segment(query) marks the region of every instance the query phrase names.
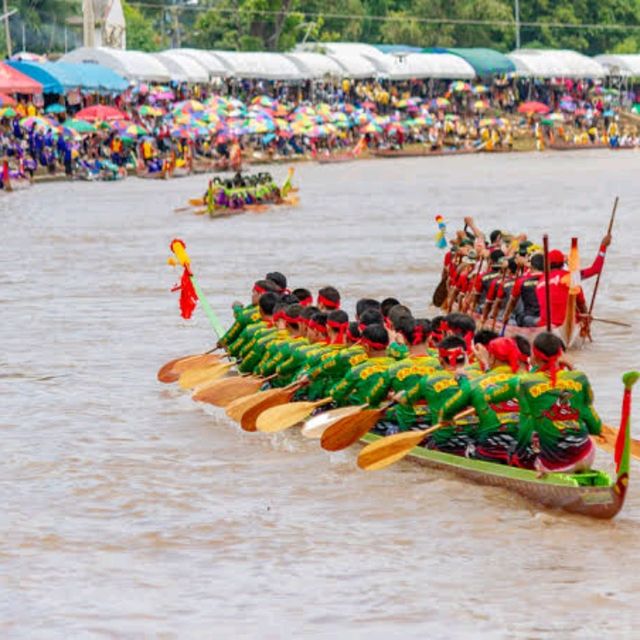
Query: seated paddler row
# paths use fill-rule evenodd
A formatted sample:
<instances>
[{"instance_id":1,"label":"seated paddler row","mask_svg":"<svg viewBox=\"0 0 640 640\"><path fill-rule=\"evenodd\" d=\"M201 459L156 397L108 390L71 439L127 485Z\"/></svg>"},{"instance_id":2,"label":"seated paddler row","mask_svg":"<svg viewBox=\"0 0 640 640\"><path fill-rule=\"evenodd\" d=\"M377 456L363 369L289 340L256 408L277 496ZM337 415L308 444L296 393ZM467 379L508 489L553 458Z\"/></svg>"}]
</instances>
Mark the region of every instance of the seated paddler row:
<instances>
[{"instance_id":1,"label":"seated paddler row","mask_svg":"<svg viewBox=\"0 0 640 640\"><path fill-rule=\"evenodd\" d=\"M335 287L320 288L315 300L307 288L288 290L286 277L277 271L254 283L250 305L233 304L235 321L218 343L236 363L240 373L258 376L265 381L262 390L298 384L294 400L326 400L318 411L349 406L387 407L373 431L383 436L437 424L439 428L423 440L422 446L448 453L547 472L587 470L591 466L595 453L590 435L600 434L601 421L593 406L593 395L588 378L564 360L564 343L552 333L540 333L531 345L526 337L504 338L489 330L476 331L476 323L471 316L459 312L428 319L414 316L409 308L394 298L357 300L353 319L341 308L341 296Z\"/></svg>"}]
</instances>

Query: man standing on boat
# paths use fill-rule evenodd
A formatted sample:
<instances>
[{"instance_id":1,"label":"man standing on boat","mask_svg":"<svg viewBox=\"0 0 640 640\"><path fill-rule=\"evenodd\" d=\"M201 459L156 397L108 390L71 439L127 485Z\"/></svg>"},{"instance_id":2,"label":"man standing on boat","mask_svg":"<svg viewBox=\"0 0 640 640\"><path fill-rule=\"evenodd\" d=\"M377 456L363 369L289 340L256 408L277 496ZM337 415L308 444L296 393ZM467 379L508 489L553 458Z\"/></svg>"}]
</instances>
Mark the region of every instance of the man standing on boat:
<instances>
[{"instance_id":1,"label":"man standing on boat","mask_svg":"<svg viewBox=\"0 0 640 640\"><path fill-rule=\"evenodd\" d=\"M570 284L570 273L565 267L566 257L562 252L556 249L549 252L549 261L550 271L549 278L551 309L551 325L560 326L564 323L568 304ZM601 272L603 266L607 248L611 242L611 235L607 234L602 239L599 251L592 265L585 269L580 270L580 280L584 280L595 276ZM540 318L537 326L545 326L547 318L545 287L544 278L540 278L536 290L540 308ZM577 299L578 312L582 313L587 311L584 295L581 289Z\"/></svg>"}]
</instances>

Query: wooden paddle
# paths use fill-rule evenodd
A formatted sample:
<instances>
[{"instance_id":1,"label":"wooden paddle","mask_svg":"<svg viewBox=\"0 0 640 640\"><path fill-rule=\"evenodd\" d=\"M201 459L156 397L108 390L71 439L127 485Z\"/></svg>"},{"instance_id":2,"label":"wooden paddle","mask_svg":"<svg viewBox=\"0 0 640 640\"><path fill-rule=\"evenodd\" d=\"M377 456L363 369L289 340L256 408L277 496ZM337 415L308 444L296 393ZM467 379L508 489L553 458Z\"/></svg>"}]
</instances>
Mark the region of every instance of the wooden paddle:
<instances>
[{"instance_id":1,"label":"wooden paddle","mask_svg":"<svg viewBox=\"0 0 640 640\"><path fill-rule=\"evenodd\" d=\"M423 430L400 433L388 436L366 446L359 454L357 463L360 468L366 470L376 470L384 468L404 458L411 450L422 442L426 436L444 427L450 426L451 423L441 423ZM475 408L470 408L454 416L454 422L475 412Z\"/></svg>"},{"instance_id":2,"label":"wooden paddle","mask_svg":"<svg viewBox=\"0 0 640 640\"><path fill-rule=\"evenodd\" d=\"M296 392L300 388L301 384L297 383L288 386L284 388L278 389L281 393L272 395L251 407L243 413L240 420L241 428L246 431L255 432L257 429L257 421L262 413L273 408L279 408L283 405L288 405Z\"/></svg>"},{"instance_id":3,"label":"wooden paddle","mask_svg":"<svg viewBox=\"0 0 640 640\"><path fill-rule=\"evenodd\" d=\"M549 245L549 239L548 234L543 234L544 265L545 299L546 303L546 331L550 333L552 328L551 319L550 285Z\"/></svg>"},{"instance_id":4,"label":"wooden paddle","mask_svg":"<svg viewBox=\"0 0 640 640\"><path fill-rule=\"evenodd\" d=\"M348 447L356 442L373 428L383 415L392 403L386 403L378 409L369 409L361 408L356 412L341 419L333 423L323 434L321 440L321 445L323 449L330 451L338 451Z\"/></svg>"},{"instance_id":5,"label":"wooden paddle","mask_svg":"<svg viewBox=\"0 0 640 640\"><path fill-rule=\"evenodd\" d=\"M219 379L204 387L200 387L192 396L193 400L218 406L225 407L237 398L243 397L258 392L265 381L265 379L251 376L235 376L226 378Z\"/></svg>"},{"instance_id":6,"label":"wooden paddle","mask_svg":"<svg viewBox=\"0 0 640 640\"><path fill-rule=\"evenodd\" d=\"M180 374L189 369L195 367L219 363L224 356L207 353L203 354L196 354L182 357L172 360L161 367L157 374L157 378L160 382L167 383L176 382L179 378Z\"/></svg>"},{"instance_id":7,"label":"wooden paddle","mask_svg":"<svg viewBox=\"0 0 640 640\"><path fill-rule=\"evenodd\" d=\"M593 311L601 277L604 266L604 262L597 276L592 296L589 307L588 314L590 316L592 316ZM613 207L608 228L607 235L611 235L614 223L619 200L619 196L616 196ZM591 339L590 331L588 338Z\"/></svg>"},{"instance_id":8,"label":"wooden paddle","mask_svg":"<svg viewBox=\"0 0 640 640\"><path fill-rule=\"evenodd\" d=\"M316 408L328 404L333 400L330 396L326 398L312 402L307 401L290 403L286 405L273 407L261 413L258 418L256 424L257 430L269 433L273 433L283 431L298 424L308 418Z\"/></svg>"},{"instance_id":9,"label":"wooden paddle","mask_svg":"<svg viewBox=\"0 0 640 640\"><path fill-rule=\"evenodd\" d=\"M283 388L274 388L263 391L259 391L245 396L242 396L234 400L226 407L225 412L228 416L237 422L240 422L244 412L269 397L282 392Z\"/></svg>"},{"instance_id":10,"label":"wooden paddle","mask_svg":"<svg viewBox=\"0 0 640 640\"><path fill-rule=\"evenodd\" d=\"M186 370L180 376L178 382L179 386L184 389L192 389L221 377L235 364L235 361L231 362L221 363Z\"/></svg>"},{"instance_id":11,"label":"wooden paddle","mask_svg":"<svg viewBox=\"0 0 640 640\"><path fill-rule=\"evenodd\" d=\"M592 436L592 439L595 444L607 452L614 452L618 435L618 431L619 430L603 423L600 436ZM631 456L640 460L640 440L632 438L631 441Z\"/></svg>"},{"instance_id":12,"label":"wooden paddle","mask_svg":"<svg viewBox=\"0 0 640 640\"><path fill-rule=\"evenodd\" d=\"M312 439L320 439L325 430L337 421L349 415L352 415L367 405L363 405L360 407L352 406L348 406L322 412L306 421L303 426L301 432L303 436Z\"/></svg>"}]
</instances>

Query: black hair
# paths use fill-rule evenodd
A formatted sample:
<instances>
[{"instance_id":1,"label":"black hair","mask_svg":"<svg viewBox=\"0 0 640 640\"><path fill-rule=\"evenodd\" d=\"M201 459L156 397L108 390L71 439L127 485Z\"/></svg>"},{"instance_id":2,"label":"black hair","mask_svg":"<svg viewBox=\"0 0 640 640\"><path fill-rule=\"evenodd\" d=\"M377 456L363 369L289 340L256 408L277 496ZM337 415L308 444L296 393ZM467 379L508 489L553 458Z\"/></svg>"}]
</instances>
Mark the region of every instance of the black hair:
<instances>
[{"instance_id":1,"label":"black hair","mask_svg":"<svg viewBox=\"0 0 640 640\"><path fill-rule=\"evenodd\" d=\"M296 297L300 302L309 298L313 298L311 293L308 289L304 288L297 288L292 291L292 295L296 296Z\"/></svg>"},{"instance_id":2,"label":"black hair","mask_svg":"<svg viewBox=\"0 0 640 640\"><path fill-rule=\"evenodd\" d=\"M538 350L547 356L553 356L566 349L565 344L561 339L554 334L546 332L542 332L536 337L533 344L534 348Z\"/></svg>"},{"instance_id":3,"label":"black hair","mask_svg":"<svg viewBox=\"0 0 640 640\"><path fill-rule=\"evenodd\" d=\"M491 243L495 243L498 239L502 237L502 231L500 230L493 230L490 234L489 238Z\"/></svg>"},{"instance_id":4,"label":"black hair","mask_svg":"<svg viewBox=\"0 0 640 640\"><path fill-rule=\"evenodd\" d=\"M530 357L531 353L531 345L529 341L524 335L516 334L513 338L520 352L525 356Z\"/></svg>"},{"instance_id":5,"label":"black hair","mask_svg":"<svg viewBox=\"0 0 640 640\"><path fill-rule=\"evenodd\" d=\"M300 301L299 300L295 295L291 294L286 294L282 295L282 301L287 304L296 304Z\"/></svg>"},{"instance_id":6,"label":"black hair","mask_svg":"<svg viewBox=\"0 0 640 640\"><path fill-rule=\"evenodd\" d=\"M492 251L491 252L489 256L491 265L496 265L500 263L500 262L505 256L504 252L500 249L496 249Z\"/></svg>"},{"instance_id":7,"label":"black hair","mask_svg":"<svg viewBox=\"0 0 640 640\"><path fill-rule=\"evenodd\" d=\"M366 327L362 332L362 337L373 342L381 344L386 347L389 343L389 335L385 327L381 324L371 324Z\"/></svg>"},{"instance_id":8,"label":"black hair","mask_svg":"<svg viewBox=\"0 0 640 640\"><path fill-rule=\"evenodd\" d=\"M278 272L271 272L266 274L265 278L271 281L277 285L280 290L283 290L287 288L287 278L282 273Z\"/></svg>"},{"instance_id":9,"label":"black hair","mask_svg":"<svg viewBox=\"0 0 640 640\"><path fill-rule=\"evenodd\" d=\"M360 324L366 325L383 324L384 320L381 312L376 309L370 308L367 309L360 315L359 320Z\"/></svg>"},{"instance_id":10,"label":"black hair","mask_svg":"<svg viewBox=\"0 0 640 640\"><path fill-rule=\"evenodd\" d=\"M390 297L383 300L381 304L381 311L384 317L388 317L388 313L391 308L395 306L401 304L396 298Z\"/></svg>"},{"instance_id":11,"label":"black hair","mask_svg":"<svg viewBox=\"0 0 640 640\"><path fill-rule=\"evenodd\" d=\"M516 262L515 258L511 257L513 258L509 258L508 263L508 268L511 273L514 274L517 272L518 266Z\"/></svg>"},{"instance_id":12,"label":"black hair","mask_svg":"<svg viewBox=\"0 0 640 640\"><path fill-rule=\"evenodd\" d=\"M317 307L313 306L307 306L302 308L300 312L300 317L308 320L308 319L312 318L313 315L320 312L320 311Z\"/></svg>"},{"instance_id":13,"label":"black hair","mask_svg":"<svg viewBox=\"0 0 640 640\"><path fill-rule=\"evenodd\" d=\"M348 323L348 314L344 311L340 309L332 310L328 315L328 321L341 324Z\"/></svg>"},{"instance_id":14,"label":"black hair","mask_svg":"<svg viewBox=\"0 0 640 640\"><path fill-rule=\"evenodd\" d=\"M261 311L266 315L272 315L277 304L281 300L280 296L274 292L268 292L261 295L258 303Z\"/></svg>"},{"instance_id":15,"label":"black hair","mask_svg":"<svg viewBox=\"0 0 640 640\"><path fill-rule=\"evenodd\" d=\"M339 291L335 288L331 286L327 286L319 289L318 294L319 298L321 296L327 299L339 307L341 298Z\"/></svg>"},{"instance_id":16,"label":"black hair","mask_svg":"<svg viewBox=\"0 0 640 640\"><path fill-rule=\"evenodd\" d=\"M406 306L399 304L394 306L388 311L387 318L394 326L398 320L403 317L413 317L410 309Z\"/></svg>"},{"instance_id":17,"label":"black hair","mask_svg":"<svg viewBox=\"0 0 640 640\"><path fill-rule=\"evenodd\" d=\"M498 333L494 331L487 329L482 329L475 333L473 340L474 344L481 344L486 346L493 340L499 337Z\"/></svg>"},{"instance_id":18,"label":"black hair","mask_svg":"<svg viewBox=\"0 0 640 640\"><path fill-rule=\"evenodd\" d=\"M322 325L322 326L326 326L328 319L328 314L324 312L315 312L311 317L312 321Z\"/></svg>"},{"instance_id":19,"label":"black hair","mask_svg":"<svg viewBox=\"0 0 640 640\"><path fill-rule=\"evenodd\" d=\"M407 343L411 345L413 342L416 325L415 321L412 317L404 315L405 316L400 316L394 324L394 329L404 337Z\"/></svg>"},{"instance_id":20,"label":"black hair","mask_svg":"<svg viewBox=\"0 0 640 640\"><path fill-rule=\"evenodd\" d=\"M445 316L436 316L431 319L431 330L434 331L439 331L442 330L440 326L443 321L445 321Z\"/></svg>"},{"instance_id":21,"label":"black hair","mask_svg":"<svg viewBox=\"0 0 640 640\"><path fill-rule=\"evenodd\" d=\"M381 305L379 301L369 298L363 298L358 300L356 304L356 314L359 319L366 309L375 309L379 310Z\"/></svg>"},{"instance_id":22,"label":"black hair","mask_svg":"<svg viewBox=\"0 0 640 640\"><path fill-rule=\"evenodd\" d=\"M349 323L347 332L351 340L355 341L361 337L361 333L358 322L353 321Z\"/></svg>"},{"instance_id":23,"label":"black hair","mask_svg":"<svg viewBox=\"0 0 640 640\"><path fill-rule=\"evenodd\" d=\"M466 314L456 312L448 314L445 318L448 326L454 333L458 334L460 333L465 334L469 332L475 333L476 323L472 317Z\"/></svg>"},{"instance_id":24,"label":"black hair","mask_svg":"<svg viewBox=\"0 0 640 640\"><path fill-rule=\"evenodd\" d=\"M530 262L532 268L538 271L544 271L544 255L540 253L536 253L531 257Z\"/></svg>"}]
</instances>

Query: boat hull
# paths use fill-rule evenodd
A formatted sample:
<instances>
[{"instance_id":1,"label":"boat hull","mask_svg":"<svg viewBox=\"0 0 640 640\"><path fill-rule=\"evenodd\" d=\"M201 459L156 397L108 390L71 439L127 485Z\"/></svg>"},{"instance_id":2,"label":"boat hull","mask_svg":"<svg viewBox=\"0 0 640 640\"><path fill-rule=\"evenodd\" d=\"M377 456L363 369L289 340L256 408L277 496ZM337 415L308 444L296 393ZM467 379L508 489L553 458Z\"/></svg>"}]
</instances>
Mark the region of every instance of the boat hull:
<instances>
[{"instance_id":1,"label":"boat hull","mask_svg":"<svg viewBox=\"0 0 640 640\"><path fill-rule=\"evenodd\" d=\"M616 516L623 506L626 493L626 478L624 477L615 482L603 472L594 472L601 481L609 483L598 486L581 486L574 475L566 474L549 474L540 478L536 472L493 463L469 459L416 446L406 458L422 466L453 473L478 484L505 488L529 500L545 507L562 510L599 519L610 519ZM369 432L360 441L367 444L378 440L382 437Z\"/></svg>"},{"instance_id":2,"label":"boat hull","mask_svg":"<svg viewBox=\"0 0 640 640\"><path fill-rule=\"evenodd\" d=\"M396 149L382 149L372 151L372 153L375 157L386 158L409 157L435 157L457 155L462 155L478 153L479 149L447 149L434 151L429 149Z\"/></svg>"}]
</instances>

